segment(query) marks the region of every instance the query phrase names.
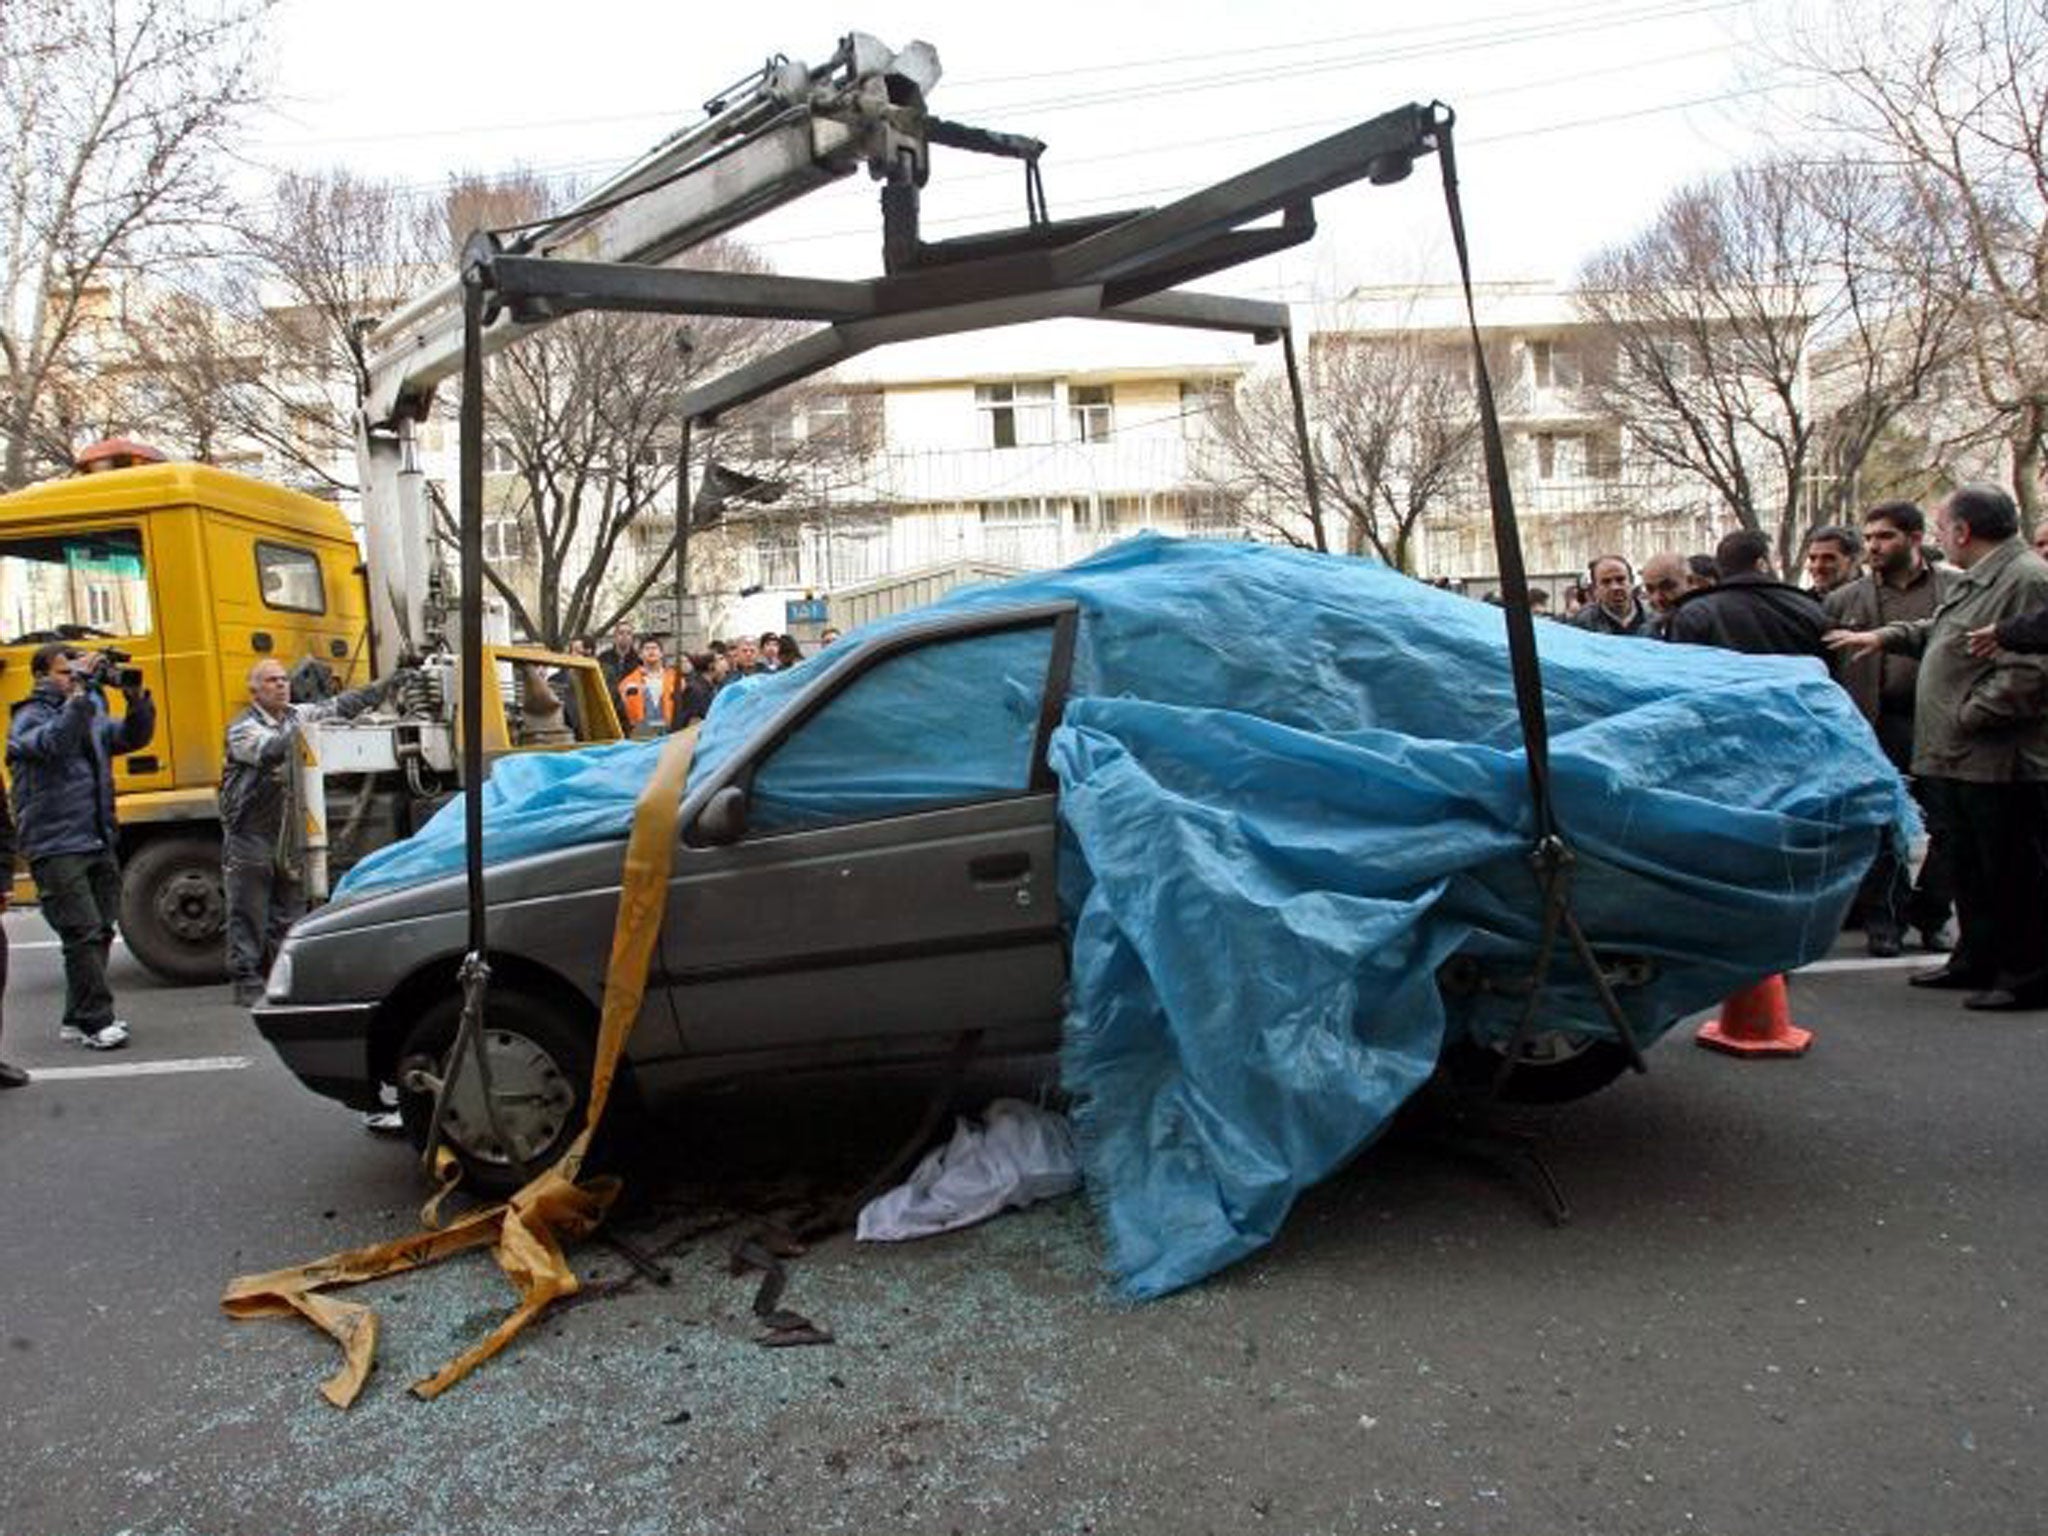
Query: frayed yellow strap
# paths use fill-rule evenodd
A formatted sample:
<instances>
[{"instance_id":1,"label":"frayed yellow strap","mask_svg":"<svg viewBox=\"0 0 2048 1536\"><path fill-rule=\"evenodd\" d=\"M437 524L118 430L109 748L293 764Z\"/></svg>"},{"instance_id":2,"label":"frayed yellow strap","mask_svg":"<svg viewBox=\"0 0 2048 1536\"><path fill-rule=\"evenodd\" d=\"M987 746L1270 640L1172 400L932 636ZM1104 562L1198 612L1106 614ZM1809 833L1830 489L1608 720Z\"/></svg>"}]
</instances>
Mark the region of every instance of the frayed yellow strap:
<instances>
[{"instance_id":1,"label":"frayed yellow strap","mask_svg":"<svg viewBox=\"0 0 2048 1536\"><path fill-rule=\"evenodd\" d=\"M578 1181L591 1139L605 1112L620 1056L641 1009L647 976L665 908L682 796L699 728L696 724L668 739L636 807L629 836L584 1128L562 1157L505 1202L465 1215L446 1227L436 1225L446 1183L422 1212L423 1230L401 1239L339 1253L296 1267L234 1279L221 1304L236 1319L300 1315L330 1335L343 1348L344 1366L320 1387L329 1402L346 1409L360 1393L374 1362L378 1323L371 1308L319 1294L330 1287L350 1285L419 1267L486 1244L519 1295L519 1304L487 1338L411 1388L421 1398L434 1398L504 1347L554 1300L580 1288L562 1248L597 1228L619 1190L616 1178Z\"/></svg>"}]
</instances>

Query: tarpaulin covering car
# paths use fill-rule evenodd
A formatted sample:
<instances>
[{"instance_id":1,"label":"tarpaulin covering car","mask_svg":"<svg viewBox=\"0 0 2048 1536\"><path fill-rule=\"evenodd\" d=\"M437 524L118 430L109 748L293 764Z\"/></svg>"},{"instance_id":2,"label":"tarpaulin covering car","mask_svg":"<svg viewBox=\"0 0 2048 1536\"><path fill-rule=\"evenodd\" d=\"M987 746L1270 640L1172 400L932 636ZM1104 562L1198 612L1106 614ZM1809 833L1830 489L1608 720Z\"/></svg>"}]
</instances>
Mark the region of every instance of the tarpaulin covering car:
<instances>
[{"instance_id":1,"label":"tarpaulin covering car","mask_svg":"<svg viewBox=\"0 0 2048 1536\"><path fill-rule=\"evenodd\" d=\"M719 696L690 771L699 784L821 669L843 665L863 642L942 612L986 612L1063 600L1079 605L1071 669L1047 755L1058 785L1060 915L1071 950L1062 1070L1115 1276L1130 1295L1154 1296L1199 1279L1270 1241L1295 1197L1368 1144L1453 1047L1504 1041L1514 1027L1543 910L1530 862L1530 804L1501 612L1364 561L1243 543L1182 542L1146 536L1064 569L953 594L934 607L880 622L794 671L749 680ZM1577 855L1573 906L1596 949L1635 965L1619 1001L1642 1044L1735 988L1824 954L1880 840L1913 821L1903 787L1860 716L1820 665L1538 625L1556 811ZM750 833L994 792L1033 749L1047 675L1044 631L1016 630L939 663L879 670L751 785ZM494 862L623 835L659 747L634 745L502 761L484 790L486 857ZM460 806L449 806L416 836L357 865L339 900L455 874L463 862ZM1544 1029L1611 1038L1587 975L1568 954L1557 960L1540 1021Z\"/></svg>"}]
</instances>

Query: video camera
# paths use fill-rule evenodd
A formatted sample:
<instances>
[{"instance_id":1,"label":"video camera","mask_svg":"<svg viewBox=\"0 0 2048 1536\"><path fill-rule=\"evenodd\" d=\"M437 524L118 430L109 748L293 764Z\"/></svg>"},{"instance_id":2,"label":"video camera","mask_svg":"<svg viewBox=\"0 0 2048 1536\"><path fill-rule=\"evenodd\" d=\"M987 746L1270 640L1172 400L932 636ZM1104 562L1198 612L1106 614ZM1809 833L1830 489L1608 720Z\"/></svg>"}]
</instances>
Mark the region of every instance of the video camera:
<instances>
[{"instance_id":1,"label":"video camera","mask_svg":"<svg viewBox=\"0 0 2048 1536\"><path fill-rule=\"evenodd\" d=\"M103 689L110 686L123 690L139 689L143 684L143 675L140 669L132 665L132 654L111 645L99 651L82 675L87 686Z\"/></svg>"}]
</instances>

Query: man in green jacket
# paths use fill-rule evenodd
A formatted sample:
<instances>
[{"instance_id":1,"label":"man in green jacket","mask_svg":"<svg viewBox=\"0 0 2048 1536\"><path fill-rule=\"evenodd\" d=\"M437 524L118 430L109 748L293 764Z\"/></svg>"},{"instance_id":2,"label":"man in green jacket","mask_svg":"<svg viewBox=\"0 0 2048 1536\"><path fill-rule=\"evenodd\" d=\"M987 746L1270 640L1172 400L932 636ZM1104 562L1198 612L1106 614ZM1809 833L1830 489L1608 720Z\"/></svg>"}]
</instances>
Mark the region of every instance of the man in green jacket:
<instances>
[{"instance_id":1,"label":"man in green jacket","mask_svg":"<svg viewBox=\"0 0 2048 1536\"><path fill-rule=\"evenodd\" d=\"M1959 933L1947 965L1909 978L1915 986L1968 991L1964 1006L1985 1012L2048 1008L2048 787L2048 658L2000 652L1988 657L1973 654L1969 632L2048 604L2048 565L2021 541L2016 507L2008 494L1994 487L1972 486L1954 492L1937 512L1937 531L1960 575L1929 617L1867 630L1833 630L1828 644L1857 658L1880 651L1917 657L1913 772L1926 788L1929 811L1950 853Z\"/></svg>"}]
</instances>

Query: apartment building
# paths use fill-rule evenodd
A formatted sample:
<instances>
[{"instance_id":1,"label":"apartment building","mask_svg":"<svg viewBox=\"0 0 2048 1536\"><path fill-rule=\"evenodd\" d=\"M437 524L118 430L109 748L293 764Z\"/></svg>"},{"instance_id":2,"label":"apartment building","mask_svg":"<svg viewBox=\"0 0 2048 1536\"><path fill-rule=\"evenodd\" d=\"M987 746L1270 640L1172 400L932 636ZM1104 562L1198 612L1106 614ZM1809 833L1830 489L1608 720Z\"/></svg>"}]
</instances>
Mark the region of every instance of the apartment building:
<instances>
[{"instance_id":1,"label":"apartment building","mask_svg":"<svg viewBox=\"0 0 2048 1536\"><path fill-rule=\"evenodd\" d=\"M692 569L703 574L704 624L713 633L784 628L788 602L904 579L931 591L933 573L951 569L969 575L1061 565L1141 530L1238 538L1242 521L1210 486L1205 457L1216 452L1212 413L1253 365L1253 344L1228 337L1072 320L909 344L855 360L755 432L786 434L788 445L821 444L811 473L797 472L778 501L729 512L715 531L693 540ZM746 444L752 466L776 463L776 442Z\"/></svg>"},{"instance_id":2,"label":"apartment building","mask_svg":"<svg viewBox=\"0 0 2048 1536\"><path fill-rule=\"evenodd\" d=\"M1648 458L1623 423L1603 409L1587 385L1617 365L1563 286L1534 281L1481 284L1477 294L1482 339L1496 391L1527 568L1557 581L1575 575L1596 555L1619 552L1637 563L1659 550L1708 551L1733 520L1706 486ZM1316 315L1317 342L1399 337L1470 381L1470 335L1461 291L1447 286L1361 288ZM1418 525L1417 573L1482 588L1498 576L1485 487L1475 468Z\"/></svg>"}]
</instances>

